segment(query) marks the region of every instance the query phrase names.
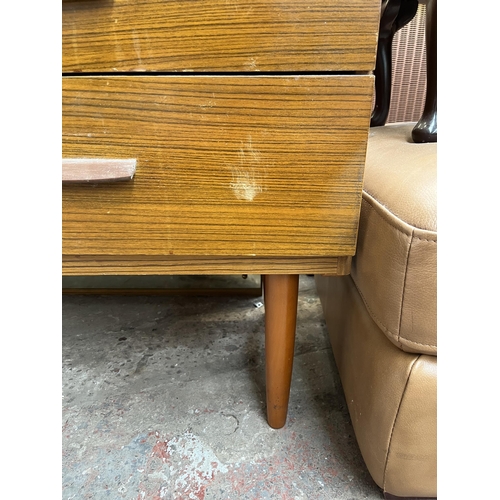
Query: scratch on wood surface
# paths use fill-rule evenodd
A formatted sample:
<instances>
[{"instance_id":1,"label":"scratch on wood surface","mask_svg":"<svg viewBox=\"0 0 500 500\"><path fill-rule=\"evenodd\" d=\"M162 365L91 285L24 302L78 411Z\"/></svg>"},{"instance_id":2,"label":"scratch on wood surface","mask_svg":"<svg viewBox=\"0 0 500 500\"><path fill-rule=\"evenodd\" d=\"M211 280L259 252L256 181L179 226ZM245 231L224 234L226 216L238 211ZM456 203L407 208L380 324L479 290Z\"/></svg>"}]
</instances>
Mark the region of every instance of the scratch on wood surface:
<instances>
[{"instance_id":1,"label":"scratch on wood surface","mask_svg":"<svg viewBox=\"0 0 500 500\"><path fill-rule=\"evenodd\" d=\"M263 191L262 182L262 176L257 168L262 164L261 153L252 146L252 138L249 134L246 144L243 143L238 153L239 159L239 164L232 167L232 180L230 186L236 197L241 200L252 201L257 195Z\"/></svg>"},{"instance_id":2,"label":"scratch on wood surface","mask_svg":"<svg viewBox=\"0 0 500 500\"><path fill-rule=\"evenodd\" d=\"M255 57L250 57L250 58L245 64L247 70L250 71L259 71L258 68L258 59Z\"/></svg>"},{"instance_id":3,"label":"scratch on wood surface","mask_svg":"<svg viewBox=\"0 0 500 500\"><path fill-rule=\"evenodd\" d=\"M131 70L136 71L146 71L146 69L143 65L141 55L140 38L136 36L136 32L134 29L133 43L139 65L137 68L134 68Z\"/></svg>"}]
</instances>

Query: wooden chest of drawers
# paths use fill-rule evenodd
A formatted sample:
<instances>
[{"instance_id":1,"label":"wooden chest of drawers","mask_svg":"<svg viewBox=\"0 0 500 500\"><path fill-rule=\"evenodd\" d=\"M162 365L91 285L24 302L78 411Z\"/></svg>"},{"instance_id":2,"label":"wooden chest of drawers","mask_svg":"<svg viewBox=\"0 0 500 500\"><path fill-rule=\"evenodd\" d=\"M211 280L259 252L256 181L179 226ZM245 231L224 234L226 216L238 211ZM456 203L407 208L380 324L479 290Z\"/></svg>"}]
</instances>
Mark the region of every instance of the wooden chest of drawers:
<instances>
[{"instance_id":1,"label":"wooden chest of drawers","mask_svg":"<svg viewBox=\"0 0 500 500\"><path fill-rule=\"evenodd\" d=\"M375 66L380 0L251 1L235 0L76 0L63 2L63 159L135 159L136 169L133 179L123 182L63 186L63 273L67 275L123 274L176 274L259 273L265 275L266 315L272 320L274 308L284 307L275 325L266 324L266 338L279 338L276 349L286 358L275 357L272 342L266 348L268 368L286 376L279 384L279 405L268 393L268 407L276 407L278 417L267 416L275 428L284 424L288 394L295 316L297 275L301 273L347 274L355 250L367 137L371 110L373 78L369 73ZM273 374L268 372L268 386L273 386Z\"/></svg>"}]
</instances>

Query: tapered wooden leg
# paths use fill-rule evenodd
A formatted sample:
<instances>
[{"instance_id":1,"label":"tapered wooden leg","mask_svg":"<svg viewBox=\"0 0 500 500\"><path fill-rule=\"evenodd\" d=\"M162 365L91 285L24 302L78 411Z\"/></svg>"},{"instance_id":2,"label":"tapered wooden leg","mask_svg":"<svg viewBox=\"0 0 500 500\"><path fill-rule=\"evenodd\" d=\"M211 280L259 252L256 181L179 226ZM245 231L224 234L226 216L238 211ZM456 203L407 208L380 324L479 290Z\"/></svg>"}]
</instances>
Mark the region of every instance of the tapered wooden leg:
<instances>
[{"instance_id":1,"label":"tapered wooden leg","mask_svg":"<svg viewBox=\"0 0 500 500\"><path fill-rule=\"evenodd\" d=\"M267 415L269 425L277 429L283 427L286 421L293 363L297 309L299 275L265 275L264 281L265 329L266 383Z\"/></svg>"}]
</instances>

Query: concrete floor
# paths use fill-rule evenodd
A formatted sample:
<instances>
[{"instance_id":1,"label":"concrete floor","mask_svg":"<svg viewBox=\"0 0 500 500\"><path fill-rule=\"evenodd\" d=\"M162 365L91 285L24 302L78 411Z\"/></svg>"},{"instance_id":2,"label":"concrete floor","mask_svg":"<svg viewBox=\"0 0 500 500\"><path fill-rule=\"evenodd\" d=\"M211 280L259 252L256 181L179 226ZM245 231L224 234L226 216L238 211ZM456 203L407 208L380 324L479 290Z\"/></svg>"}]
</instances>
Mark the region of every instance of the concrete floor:
<instances>
[{"instance_id":1,"label":"concrete floor","mask_svg":"<svg viewBox=\"0 0 500 500\"><path fill-rule=\"evenodd\" d=\"M220 500L303 499L383 499L383 494L370 477L357 446L331 350L313 277L301 276L298 321L293 377L287 425L281 430L270 429L265 418L264 337L264 308L254 306L259 299L250 297L128 296L63 295L63 499L112 499L143 500L174 499Z\"/></svg>"}]
</instances>

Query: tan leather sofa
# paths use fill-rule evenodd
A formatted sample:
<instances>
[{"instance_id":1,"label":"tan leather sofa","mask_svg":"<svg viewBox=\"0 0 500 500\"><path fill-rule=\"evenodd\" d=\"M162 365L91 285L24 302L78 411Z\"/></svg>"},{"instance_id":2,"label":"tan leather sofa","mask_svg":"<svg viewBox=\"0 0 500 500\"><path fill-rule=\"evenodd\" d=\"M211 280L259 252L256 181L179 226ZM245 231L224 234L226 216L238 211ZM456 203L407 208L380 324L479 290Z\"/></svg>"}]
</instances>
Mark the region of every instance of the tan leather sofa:
<instances>
[{"instance_id":1,"label":"tan leather sofa","mask_svg":"<svg viewBox=\"0 0 500 500\"><path fill-rule=\"evenodd\" d=\"M391 103L387 87L391 81L390 59L384 37L392 37L396 28L408 21L416 7L415 0L390 1L382 12L378 57L384 63L376 67L377 94L368 144L357 247L350 276L340 277L317 276L316 280L334 353L356 437L363 457L374 480L383 490L386 498L437 498L437 141L436 52L436 0L426 0L425 29L427 61L425 87L394 82L392 95L398 99L404 89L409 96L426 93L425 104L418 123L393 123L386 125L393 108L411 102L410 98ZM392 75L416 75L419 69L396 67ZM414 24L407 38L417 49L422 46L412 33L418 32ZM398 41L403 48L397 52L409 52L408 45ZM406 58L402 64L415 64ZM418 12L425 12L421 5Z\"/></svg>"},{"instance_id":2,"label":"tan leather sofa","mask_svg":"<svg viewBox=\"0 0 500 500\"><path fill-rule=\"evenodd\" d=\"M316 280L334 353L356 437L363 457L374 480L384 491L387 497L436 497L437 367L436 259L437 250L436 167L436 143L416 144L409 142L414 123L372 128L369 139L357 252L353 260L351 275L342 278L317 276Z\"/></svg>"}]
</instances>

